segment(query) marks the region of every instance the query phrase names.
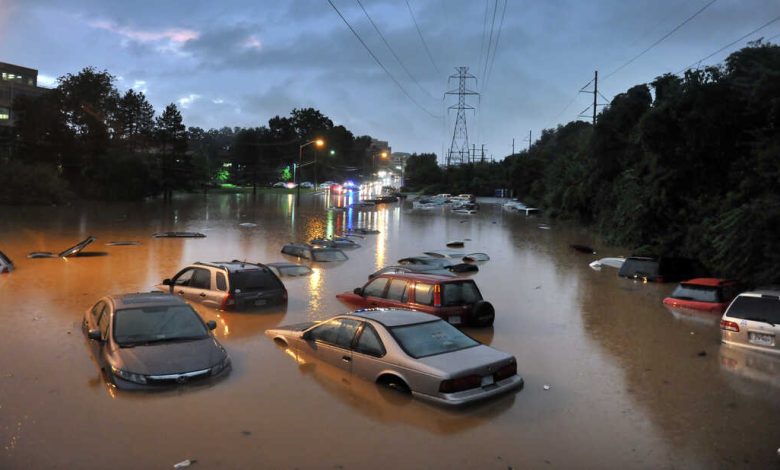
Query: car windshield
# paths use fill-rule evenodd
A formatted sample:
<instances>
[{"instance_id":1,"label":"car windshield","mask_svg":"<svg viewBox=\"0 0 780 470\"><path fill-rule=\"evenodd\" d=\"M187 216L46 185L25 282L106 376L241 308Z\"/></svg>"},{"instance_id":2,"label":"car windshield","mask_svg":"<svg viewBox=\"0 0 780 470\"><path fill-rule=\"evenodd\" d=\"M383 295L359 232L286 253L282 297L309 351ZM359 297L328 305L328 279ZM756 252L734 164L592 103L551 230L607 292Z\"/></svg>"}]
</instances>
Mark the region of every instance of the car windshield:
<instances>
[{"instance_id":1,"label":"car windshield","mask_svg":"<svg viewBox=\"0 0 780 470\"><path fill-rule=\"evenodd\" d=\"M306 266L298 265L280 265L275 267L282 275L287 276L302 276L312 274L312 269Z\"/></svg>"},{"instance_id":2,"label":"car windshield","mask_svg":"<svg viewBox=\"0 0 780 470\"><path fill-rule=\"evenodd\" d=\"M415 358L421 358L460 350L476 346L480 344L443 320L390 328L391 332L406 353Z\"/></svg>"},{"instance_id":3,"label":"car windshield","mask_svg":"<svg viewBox=\"0 0 780 470\"><path fill-rule=\"evenodd\" d=\"M683 300L687 300L705 302L719 302L718 288L713 286L705 286L690 284L680 284L671 295L672 298Z\"/></svg>"},{"instance_id":4,"label":"car windshield","mask_svg":"<svg viewBox=\"0 0 780 470\"><path fill-rule=\"evenodd\" d=\"M230 274L231 289L238 290L243 292L264 290L271 289L279 289L283 287L281 283L272 272L264 270L251 270L237 271Z\"/></svg>"},{"instance_id":5,"label":"car windshield","mask_svg":"<svg viewBox=\"0 0 780 470\"><path fill-rule=\"evenodd\" d=\"M473 281L464 281L462 282L446 283L442 284L442 306L452 306L473 304L483 299L476 285Z\"/></svg>"},{"instance_id":6,"label":"car windshield","mask_svg":"<svg viewBox=\"0 0 780 470\"><path fill-rule=\"evenodd\" d=\"M630 276L637 274L642 275L657 275L658 273L659 263L654 260L646 260L628 259L624 264L621 271Z\"/></svg>"},{"instance_id":7,"label":"car windshield","mask_svg":"<svg viewBox=\"0 0 780 470\"><path fill-rule=\"evenodd\" d=\"M727 311L726 316L736 318L772 323L776 325L780 323L780 302L777 298L763 297L755 297L742 295L736 298Z\"/></svg>"},{"instance_id":8,"label":"car windshield","mask_svg":"<svg viewBox=\"0 0 780 470\"><path fill-rule=\"evenodd\" d=\"M321 262L344 261L348 259L344 253L339 250L312 250L312 259L315 261Z\"/></svg>"},{"instance_id":9,"label":"car windshield","mask_svg":"<svg viewBox=\"0 0 780 470\"><path fill-rule=\"evenodd\" d=\"M158 342L202 339L208 337L208 331L196 312L190 307L186 305L166 306L120 309L114 315L114 340L121 346L128 346Z\"/></svg>"}]
</instances>

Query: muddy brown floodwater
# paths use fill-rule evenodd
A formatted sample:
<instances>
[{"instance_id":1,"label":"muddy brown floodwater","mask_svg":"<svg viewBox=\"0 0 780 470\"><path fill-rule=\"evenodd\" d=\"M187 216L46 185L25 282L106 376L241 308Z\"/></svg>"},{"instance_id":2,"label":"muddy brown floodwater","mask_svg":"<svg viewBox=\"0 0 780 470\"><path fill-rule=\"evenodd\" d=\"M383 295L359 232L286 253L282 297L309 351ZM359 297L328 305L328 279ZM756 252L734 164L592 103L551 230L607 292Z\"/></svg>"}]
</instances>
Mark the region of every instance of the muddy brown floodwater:
<instances>
[{"instance_id":1,"label":"muddy brown floodwater","mask_svg":"<svg viewBox=\"0 0 780 470\"><path fill-rule=\"evenodd\" d=\"M597 257L627 255L627 250L603 247L579 228L502 211L500 204L483 203L480 214L465 217L442 211L411 212L410 205L391 204L367 211L329 212L326 206L345 202L320 196L305 196L297 209L288 194L183 196L166 205L159 201L131 204L84 204L63 208L0 207L0 247L16 264L16 270L0 278L0 468L165 468L189 458L202 468L679 468L777 467L780 462L780 364L773 358L728 349L720 345L717 318L666 311L660 300L674 288L668 284L644 284L617 278L615 269L591 270L587 264ZM526 387L518 393L462 410L442 409L381 388L319 363L299 364L264 335L264 330L278 325L325 318L347 310L334 295L363 284L370 272L403 257L438 248L455 239L468 239L465 250L487 252L491 257L473 278L497 310L494 328L465 330L483 342L515 355ZM290 293L287 307L239 314L196 307L204 319L218 321L216 334L233 358L233 372L224 380L207 386L185 387L158 393L122 393L106 387L79 327L83 312L104 294L146 291L187 264L200 260L283 261L282 243L337 233L349 226L375 227L382 233L366 236L343 264L314 266L313 276L283 280ZM107 254L64 259L26 259L28 251L60 251L90 234L98 238L86 251ZM153 239L151 233L170 230L203 232L204 239ZM569 248L573 242L595 246L598 256L585 255ZM114 240L138 240L140 246L105 246ZM538 229L541 222L550 222L551 230Z\"/></svg>"}]
</instances>

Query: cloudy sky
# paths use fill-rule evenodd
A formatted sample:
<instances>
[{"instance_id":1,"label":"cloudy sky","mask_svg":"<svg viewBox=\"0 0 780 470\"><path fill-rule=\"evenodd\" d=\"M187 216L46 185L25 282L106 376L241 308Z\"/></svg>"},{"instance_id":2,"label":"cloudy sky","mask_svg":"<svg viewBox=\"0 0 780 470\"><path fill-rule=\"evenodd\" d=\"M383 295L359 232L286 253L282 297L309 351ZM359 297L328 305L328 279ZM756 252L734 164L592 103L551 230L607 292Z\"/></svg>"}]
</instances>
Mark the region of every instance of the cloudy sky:
<instances>
[{"instance_id":1,"label":"cloudy sky","mask_svg":"<svg viewBox=\"0 0 780 470\"><path fill-rule=\"evenodd\" d=\"M295 107L314 107L359 135L367 134L390 143L394 151L444 153L450 146L454 127L456 97L443 95L458 86L456 80L447 81L458 66L467 66L478 82L468 81L469 88L482 94L467 99L476 110L467 114L469 141L498 159L511 152L514 137L516 149L527 145L529 130L535 140L543 129L571 121L592 102L592 95L578 93L600 70L599 90L607 100L635 84L648 82L660 74L680 71L756 29L772 23L701 63L715 64L748 41L760 37L780 42L780 3L776 0L533 0L331 0L335 8L326 0L0 0L0 61L39 69L39 84L54 86L56 77L92 66L115 75L119 90L133 88L144 92L158 111L171 101L179 104L188 127L260 126L276 115L287 115ZM379 66L335 10L340 12L388 72ZM392 49L388 48L362 9L361 4Z\"/></svg>"}]
</instances>

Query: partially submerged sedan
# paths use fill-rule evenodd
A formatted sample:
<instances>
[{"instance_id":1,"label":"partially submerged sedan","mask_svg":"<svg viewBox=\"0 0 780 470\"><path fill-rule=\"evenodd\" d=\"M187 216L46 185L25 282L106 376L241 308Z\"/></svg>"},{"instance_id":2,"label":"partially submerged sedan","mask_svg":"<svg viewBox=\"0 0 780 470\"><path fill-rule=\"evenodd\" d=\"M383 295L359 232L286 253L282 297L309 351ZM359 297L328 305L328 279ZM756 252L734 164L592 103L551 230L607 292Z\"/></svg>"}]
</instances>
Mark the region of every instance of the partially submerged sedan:
<instances>
[{"instance_id":1,"label":"partially submerged sedan","mask_svg":"<svg viewBox=\"0 0 780 470\"><path fill-rule=\"evenodd\" d=\"M711 278L694 278L680 283L672 293L663 300L664 304L671 307L679 307L722 314L740 290L740 284L734 280Z\"/></svg>"},{"instance_id":2,"label":"partially submerged sedan","mask_svg":"<svg viewBox=\"0 0 780 470\"><path fill-rule=\"evenodd\" d=\"M337 316L321 323L309 322L267 330L266 334L279 344L288 348L301 361L312 357L366 379L438 404L454 406L472 403L517 390L523 386L523 380L517 373L516 357L479 343L442 320L424 313L398 309L368 309Z\"/></svg>"},{"instance_id":3,"label":"partially submerged sedan","mask_svg":"<svg viewBox=\"0 0 780 470\"><path fill-rule=\"evenodd\" d=\"M180 385L191 382L204 381L225 375L231 369L231 361L226 351L210 332L217 326L213 320L206 323L188 304L173 295L160 293L137 293L107 296L101 299L85 313L82 326L95 359L109 383L121 389L153 389L168 385Z\"/></svg>"}]
</instances>

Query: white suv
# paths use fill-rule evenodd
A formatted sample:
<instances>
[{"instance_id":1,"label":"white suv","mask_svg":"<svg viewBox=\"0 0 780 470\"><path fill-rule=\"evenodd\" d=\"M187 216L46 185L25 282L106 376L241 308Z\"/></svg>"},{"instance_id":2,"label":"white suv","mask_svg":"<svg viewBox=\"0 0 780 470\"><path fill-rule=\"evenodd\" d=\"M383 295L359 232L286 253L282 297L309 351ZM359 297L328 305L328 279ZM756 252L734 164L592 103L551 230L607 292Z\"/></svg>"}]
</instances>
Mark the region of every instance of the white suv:
<instances>
[{"instance_id":1,"label":"white suv","mask_svg":"<svg viewBox=\"0 0 780 470\"><path fill-rule=\"evenodd\" d=\"M780 313L780 290L758 290L739 294L731 303L721 319L720 325L722 342L727 344L776 354L780 354Z\"/></svg>"}]
</instances>

